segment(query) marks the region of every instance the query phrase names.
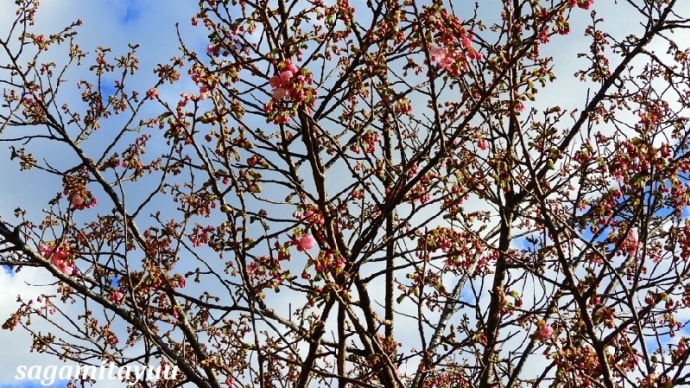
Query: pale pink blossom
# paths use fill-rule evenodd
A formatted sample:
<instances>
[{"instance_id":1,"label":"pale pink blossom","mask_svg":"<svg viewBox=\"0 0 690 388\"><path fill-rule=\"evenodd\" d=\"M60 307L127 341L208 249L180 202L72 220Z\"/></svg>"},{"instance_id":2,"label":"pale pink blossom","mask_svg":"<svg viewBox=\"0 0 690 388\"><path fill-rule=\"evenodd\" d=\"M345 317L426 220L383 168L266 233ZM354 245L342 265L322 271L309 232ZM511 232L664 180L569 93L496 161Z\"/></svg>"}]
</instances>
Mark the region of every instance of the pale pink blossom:
<instances>
[{"instance_id":1,"label":"pale pink blossom","mask_svg":"<svg viewBox=\"0 0 690 388\"><path fill-rule=\"evenodd\" d=\"M199 90L199 99L202 100L208 98L209 96L210 91L208 86L204 85L205 86L201 86Z\"/></svg>"},{"instance_id":2,"label":"pale pink blossom","mask_svg":"<svg viewBox=\"0 0 690 388\"><path fill-rule=\"evenodd\" d=\"M124 294L120 291L115 291L111 293L108 298L109 300L114 302L117 303L121 302L124 298Z\"/></svg>"},{"instance_id":3,"label":"pale pink blossom","mask_svg":"<svg viewBox=\"0 0 690 388\"><path fill-rule=\"evenodd\" d=\"M298 72L297 67L289 61L286 61L284 68L279 74L274 76L269 79L269 83L272 88L274 88L272 92L272 96L274 100L280 100L291 97L299 99L299 96L292 94L291 96L290 87L293 78ZM303 78L298 81L303 81Z\"/></svg>"},{"instance_id":4,"label":"pale pink blossom","mask_svg":"<svg viewBox=\"0 0 690 388\"><path fill-rule=\"evenodd\" d=\"M69 200L71 205L73 209L78 210L82 210L93 207L97 205L97 201L95 197L93 197L91 193L87 191L85 196L80 193L76 192L69 196Z\"/></svg>"},{"instance_id":5,"label":"pale pink blossom","mask_svg":"<svg viewBox=\"0 0 690 388\"><path fill-rule=\"evenodd\" d=\"M84 203L84 199L80 194L76 194L72 196L70 200L73 207L77 208L81 207Z\"/></svg>"},{"instance_id":6,"label":"pale pink blossom","mask_svg":"<svg viewBox=\"0 0 690 388\"><path fill-rule=\"evenodd\" d=\"M546 340L547 339L552 335L554 331L552 327L548 324L544 324L537 332L537 338L542 341Z\"/></svg>"},{"instance_id":7,"label":"pale pink blossom","mask_svg":"<svg viewBox=\"0 0 690 388\"><path fill-rule=\"evenodd\" d=\"M450 68L454 64L455 60L454 56L445 49L436 47L432 47L429 52L432 61L436 62L438 67L446 70Z\"/></svg>"},{"instance_id":8,"label":"pale pink blossom","mask_svg":"<svg viewBox=\"0 0 690 388\"><path fill-rule=\"evenodd\" d=\"M269 84L274 88L280 87L282 85L282 81L280 77L278 76L274 76L269 79Z\"/></svg>"},{"instance_id":9,"label":"pale pink blossom","mask_svg":"<svg viewBox=\"0 0 690 388\"><path fill-rule=\"evenodd\" d=\"M621 247L625 252L628 256L634 256L637 252L640 245L637 233L635 229L630 229L626 237L621 246Z\"/></svg>"},{"instance_id":10,"label":"pale pink blossom","mask_svg":"<svg viewBox=\"0 0 690 388\"><path fill-rule=\"evenodd\" d=\"M297 243L297 250L300 251L304 251L312 249L316 244L316 242L313 236L309 235L308 235L299 239Z\"/></svg>"},{"instance_id":11,"label":"pale pink blossom","mask_svg":"<svg viewBox=\"0 0 690 388\"><path fill-rule=\"evenodd\" d=\"M157 99L158 95L158 92L156 88L150 88L146 93L147 98L152 100Z\"/></svg>"},{"instance_id":12,"label":"pale pink blossom","mask_svg":"<svg viewBox=\"0 0 690 388\"><path fill-rule=\"evenodd\" d=\"M288 59L285 63L285 69L293 74L295 74L298 72L298 68L289 60Z\"/></svg>"},{"instance_id":13,"label":"pale pink blossom","mask_svg":"<svg viewBox=\"0 0 690 388\"><path fill-rule=\"evenodd\" d=\"M274 89L272 93L272 97L276 100L280 100L289 96L289 92L286 88L280 87Z\"/></svg>"},{"instance_id":14,"label":"pale pink blossom","mask_svg":"<svg viewBox=\"0 0 690 388\"><path fill-rule=\"evenodd\" d=\"M446 50L438 47L431 47L429 51L430 56L432 61L434 61L438 62L443 61L443 60L446 56L447 55Z\"/></svg>"},{"instance_id":15,"label":"pale pink blossom","mask_svg":"<svg viewBox=\"0 0 690 388\"><path fill-rule=\"evenodd\" d=\"M56 247L52 246L49 246L45 244L40 244L38 251L42 255L54 265L57 269L66 274L70 275L74 272L74 268L73 264L69 260L69 253L61 246Z\"/></svg>"},{"instance_id":16,"label":"pale pink blossom","mask_svg":"<svg viewBox=\"0 0 690 388\"><path fill-rule=\"evenodd\" d=\"M287 70L283 71L278 75L283 83L287 83L293 76L295 74L291 71Z\"/></svg>"}]
</instances>

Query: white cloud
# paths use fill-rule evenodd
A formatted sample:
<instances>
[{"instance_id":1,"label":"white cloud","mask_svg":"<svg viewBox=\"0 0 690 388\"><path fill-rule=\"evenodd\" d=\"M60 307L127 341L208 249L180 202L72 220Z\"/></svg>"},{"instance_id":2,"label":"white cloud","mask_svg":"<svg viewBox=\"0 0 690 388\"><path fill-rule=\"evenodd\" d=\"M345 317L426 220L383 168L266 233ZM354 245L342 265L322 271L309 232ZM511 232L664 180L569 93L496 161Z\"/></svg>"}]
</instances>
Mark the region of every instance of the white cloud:
<instances>
[{"instance_id":1,"label":"white cloud","mask_svg":"<svg viewBox=\"0 0 690 388\"><path fill-rule=\"evenodd\" d=\"M17 368L21 366L42 365L51 365L57 362L55 358L47 355L29 352L32 341L29 335L19 325L15 330L11 331L4 330L0 331L0 357L3 361L0 365L0 385L4 384L17 383L14 379L17 374ZM0 269L0 287L3 291L0 295L0 318L3 322L18 308L17 297L20 296L25 301L37 298L45 289L30 285L53 283L54 279L47 275L45 271L40 271L30 268L26 268L17 273L11 274L6 270ZM30 327L35 330L46 332L51 328L37 319Z\"/></svg>"}]
</instances>

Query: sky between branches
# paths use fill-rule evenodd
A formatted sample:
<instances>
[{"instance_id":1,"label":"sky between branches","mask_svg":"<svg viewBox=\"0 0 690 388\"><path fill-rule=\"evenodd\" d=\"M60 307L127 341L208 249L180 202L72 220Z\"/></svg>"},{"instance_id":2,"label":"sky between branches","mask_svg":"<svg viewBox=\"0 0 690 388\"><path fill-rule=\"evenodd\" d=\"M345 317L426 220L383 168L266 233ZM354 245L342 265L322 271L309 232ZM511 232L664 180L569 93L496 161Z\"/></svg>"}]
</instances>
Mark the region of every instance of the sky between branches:
<instances>
[{"instance_id":1,"label":"sky between branches","mask_svg":"<svg viewBox=\"0 0 690 388\"><path fill-rule=\"evenodd\" d=\"M188 46L204 52L206 45L205 29L190 27L190 20L196 9L196 2L179 0L45 0L41 3L34 31L48 33L60 30L75 19L82 19L84 23L79 29L78 43L87 51L92 52L99 45L111 48L116 55L126 52L128 43L141 44L138 52L140 63L140 71L135 79L143 85L150 85L156 82L151 71L157 63L165 61L172 56L178 54L178 45L175 24L179 23L183 38ZM540 92L538 100L551 101L556 99L566 108L581 107L585 101L587 85L579 83L572 75L578 67L577 51L585 51L587 44L582 33L588 14L582 11L577 19L572 22L572 34L559 38L568 44L550 45L544 50L556 58L555 69L558 80ZM41 181L32 180L32 173L17 173L15 166L6 166L9 149L0 146L0 175L5 183L0 184L0 216L8 218L17 206L38 213L47 201L55 195L55 186L44 186ZM27 387L32 384L15 384L14 377L18 365L50 365L59 362L51 357L46 357L29 352L31 337L20 330L10 331L0 331L0 359L5 360L0 366L0 387L18 386ZM27 284L49 284L53 282L48 273L27 268L16 274L0 271L0 319L5 320L16 308L15 297L19 294L27 297L39 295L41 289ZM606 1L600 0L596 4L598 12L606 19L610 29L621 33L634 26L624 15L607 13ZM182 93L195 90L191 83L182 82L161 91L161 98L173 101ZM0 26L7 26L14 16L13 0L4 0L0 10ZM96 387L119 387L122 383L112 382L101 382ZM482 5L480 16L489 15L496 9ZM456 1L456 10L466 4L471 8L475 1ZM4 37L7 31L6 27L0 27L0 36ZM685 4L686 9L690 13L690 4ZM74 101L78 101L80 96L74 95ZM567 62L558 60L568 58Z\"/></svg>"}]
</instances>

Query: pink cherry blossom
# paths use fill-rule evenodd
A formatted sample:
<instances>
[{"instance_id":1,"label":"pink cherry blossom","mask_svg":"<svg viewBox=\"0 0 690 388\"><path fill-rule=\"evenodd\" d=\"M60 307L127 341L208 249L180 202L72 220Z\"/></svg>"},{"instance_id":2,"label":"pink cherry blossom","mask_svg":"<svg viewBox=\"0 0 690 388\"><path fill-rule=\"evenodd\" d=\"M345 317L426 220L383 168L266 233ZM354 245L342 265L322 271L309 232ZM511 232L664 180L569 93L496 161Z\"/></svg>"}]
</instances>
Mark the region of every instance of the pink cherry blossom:
<instances>
[{"instance_id":1,"label":"pink cherry blossom","mask_svg":"<svg viewBox=\"0 0 690 388\"><path fill-rule=\"evenodd\" d=\"M548 324L544 324L537 332L537 338L542 341L546 340L548 338L552 335L554 331L552 327Z\"/></svg>"},{"instance_id":2,"label":"pink cherry blossom","mask_svg":"<svg viewBox=\"0 0 690 388\"><path fill-rule=\"evenodd\" d=\"M438 67L444 69L449 70L454 63L455 59L453 55L445 49L436 47L432 47L429 52L432 61L436 62Z\"/></svg>"},{"instance_id":3,"label":"pink cherry blossom","mask_svg":"<svg viewBox=\"0 0 690 388\"><path fill-rule=\"evenodd\" d=\"M56 247L47 245L42 243L39 247L38 251L57 268L62 272L69 275L74 272L74 268L73 264L69 260L69 254L65 248L61 246Z\"/></svg>"},{"instance_id":4,"label":"pink cherry blossom","mask_svg":"<svg viewBox=\"0 0 690 388\"><path fill-rule=\"evenodd\" d=\"M120 291L115 291L111 293L108 298L109 300L114 302L117 303L121 302L124 298L124 294Z\"/></svg>"},{"instance_id":5,"label":"pink cherry blossom","mask_svg":"<svg viewBox=\"0 0 690 388\"><path fill-rule=\"evenodd\" d=\"M210 44L207 46L207 52L209 55L213 55L218 56L220 52L220 45Z\"/></svg>"},{"instance_id":6,"label":"pink cherry blossom","mask_svg":"<svg viewBox=\"0 0 690 388\"><path fill-rule=\"evenodd\" d=\"M274 76L269 79L269 85L270 83L271 87L276 88L280 87L282 85L282 81L280 77L278 76Z\"/></svg>"},{"instance_id":7,"label":"pink cherry blossom","mask_svg":"<svg viewBox=\"0 0 690 388\"><path fill-rule=\"evenodd\" d=\"M283 83L287 83L293 76L295 74L291 71L287 70L286 71L282 71L279 75L280 78Z\"/></svg>"},{"instance_id":8,"label":"pink cherry blossom","mask_svg":"<svg viewBox=\"0 0 690 388\"><path fill-rule=\"evenodd\" d=\"M628 256L635 256L640 245L638 238L637 233L635 229L631 229L628 233L626 237L621 245L621 247Z\"/></svg>"},{"instance_id":9,"label":"pink cherry blossom","mask_svg":"<svg viewBox=\"0 0 690 388\"><path fill-rule=\"evenodd\" d=\"M298 72L298 68L289 60L288 59L285 63L285 69L293 74L295 74Z\"/></svg>"},{"instance_id":10,"label":"pink cherry blossom","mask_svg":"<svg viewBox=\"0 0 690 388\"><path fill-rule=\"evenodd\" d=\"M157 99L158 95L158 92L156 88L150 88L146 93L147 98L152 100Z\"/></svg>"},{"instance_id":11,"label":"pink cherry blossom","mask_svg":"<svg viewBox=\"0 0 690 388\"><path fill-rule=\"evenodd\" d=\"M309 235L308 235L299 239L298 243L297 244L297 250L300 251L304 251L312 249L316 244L316 242L313 236Z\"/></svg>"},{"instance_id":12,"label":"pink cherry blossom","mask_svg":"<svg viewBox=\"0 0 690 388\"><path fill-rule=\"evenodd\" d=\"M472 48L470 48L467 53L467 56L471 59L476 60L480 60L483 58L482 54Z\"/></svg>"},{"instance_id":13,"label":"pink cherry blossom","mask_svg":"<svg viewBox=\"0 0 690 388\"><path fill-rule=\"evenodd\" d=\"M84 199L80 194L76 194L72 196L70 200L71 203L74 208L78 208L82 206L84 203Z\"/></svg>"},{"instance_id":14,"label":"pink cherry blossom","mask_svg":"<svg viewBox=\"0 0 690 388\"><path fill-rule=\"evenodd\" d=\"M97 201L90 192L87 191L83 193L78 192L74 192L69 195L69 199L71 207L76 210L82 210L93 207L97 205Z\"/></svg>"},{"instance_id":15,"label":"pink cherry blossom","mask_svg":"<svg viewBox=\"0 0 690 388\"><path fill-rule=\"evenodd\" d=\"M68 261L64 260L59 261L55 260L50 261L62 272L65 274L70 275L74 272L74 266L69 263Z\"/></svg>"},{"instance_id":16,"label":"pink cherry blossom","mask_svg":"<svg viewBox=\"0 0 690 388\"><path fill-rule=\"evenodd\" d=\"M289 92L286 88L280 87L274 89L272 93L272 97L276 100L280 100L289 96Z\"/></svg>"},{"instance_id":17,"label":"pink cherry blossom","mask_svg":"<svg viewBox=\"0 0 690 388\"><path fill-rule=\"evenodd\" d=\"M571 8L578 7L582 9L588 10L593 4L595 0L570 0L569 4Z\"/></svg>"},{"instance_id":18,"label":"pink cherry blossom","mask_svg":"<svg viewBox=\"0 0 690 388\"><path fill-rule=\"evenodd\" d=\"M315 224L322 225L324 222L324 220L320 213L311 210L307 210L301 215L300 219L309 224Z\"/></svg>"},{"instance_id":19,"label":"pink cherry blossom","mask_svg":"<svg viewBox=\"0 0 690 388\"><path fill-rule=\"evenodd\" d=\"M431 55L431 60L434 61L441 62L446 56L446 50L438 47L431 47L429 51L430 57Z\"/></svg>"},{"instance_id":20,"label":"pink cherry blossom","mask_svg":"<svg viewBox=\"0 0 690 388\"><path fill-rule=\"evenodd\" d=\"M277 75L269 78L269 83L272 88L274 88L272 92L272 98L275 100L281 100L286 98L290 98L294 100L300 100L304 97L297 94L300 94L295 92L293 85L294 81L293 77L298 73L298 69L292 62L288 60ZM299 76L297 79L298 83L303 83L305 80L303 76Z\"/></svg>"}]
</instances>

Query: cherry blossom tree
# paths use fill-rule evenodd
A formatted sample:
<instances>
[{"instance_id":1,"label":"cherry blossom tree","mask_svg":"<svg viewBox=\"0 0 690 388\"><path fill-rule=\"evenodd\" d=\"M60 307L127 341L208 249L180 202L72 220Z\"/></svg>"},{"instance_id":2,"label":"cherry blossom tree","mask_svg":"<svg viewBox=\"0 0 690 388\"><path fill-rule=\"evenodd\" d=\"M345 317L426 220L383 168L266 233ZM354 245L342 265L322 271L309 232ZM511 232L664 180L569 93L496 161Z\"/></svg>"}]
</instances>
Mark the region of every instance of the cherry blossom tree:
<instances>
[{"instance_id":1,"label":"cherry blossom tree","mask_svg":"<svg viewBox=\"0 0 690 388\"><path fill-rule=\"evenodd\" d=\"M11 165L49 192L45 203L0 216L0 262L13 271L48 271L55 279L38 299L18 296L16 313L3 318L5 330L26 330L34 336L33 350L83 364L176 365L180 370L174 378L139 385L218 387L222 386L445 387L458 386L669 387L690 383L687 325L690 300L689 142L690 50L681 38L690 26L690 8L675 0L516 0L469 2L400 0L202 1L190 24L208 33L207 51L189 46L180 32L180 54L157 65L149 85L131 81L139 71L137 45L120 55L103 46L89 52L79 46L79 21L48 36L34 32L38 1L18 0L15 24L2 27L0 141ZM606 13L629 20L629 28L602 15ZM51 333L35 330L37 320L53 326Z\"/></svg>"}]
</instances>

